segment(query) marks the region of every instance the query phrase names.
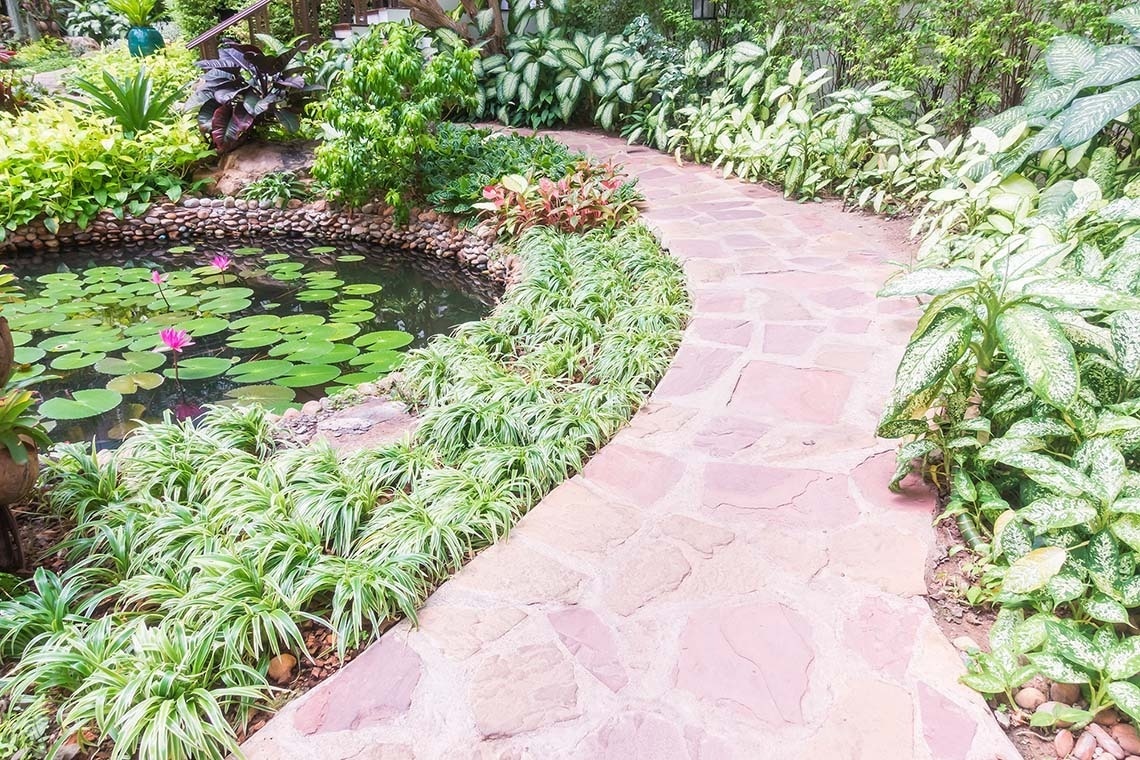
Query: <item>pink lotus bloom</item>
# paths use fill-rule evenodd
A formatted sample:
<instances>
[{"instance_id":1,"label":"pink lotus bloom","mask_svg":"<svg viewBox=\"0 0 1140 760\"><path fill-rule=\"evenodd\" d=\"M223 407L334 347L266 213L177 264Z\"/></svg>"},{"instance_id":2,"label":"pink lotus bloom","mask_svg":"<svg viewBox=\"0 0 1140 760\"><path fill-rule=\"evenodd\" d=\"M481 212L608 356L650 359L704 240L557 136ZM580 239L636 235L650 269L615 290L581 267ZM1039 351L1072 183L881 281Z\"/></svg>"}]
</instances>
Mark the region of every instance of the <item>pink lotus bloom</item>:
<instances>
[{"instance_id":1,"label":"pink lotus bloom","mask_svg":"<svg viewBox=\"0 0 1140 760\"><path fill-rule=\"evenodd\" d=\"M185 348L194 344L188 332L172 328L161 330L159 334L161 340L164 345L156 347L156 351L161 352L169 350L177 354L182 352Z\"/></svg>"},{"instance_id":2,"label":"pink lotus bloom","mask_svg":"<svg viewBox=\"0 0 1140 760\"><path fill-rule=\"evenodd\" d=\"M221 255L217 255L210 261L211 265L220 270L225 271L233 264L233 260L227 256Z\"/></svg>"},{"instance_id":3,"label":"pink lotus bloom","mask_svg":"<svg viewBox=\"0 0 1140 760\"><path fill-rule=\"evenodd\" d=\"M157 271L153 271L150 278L152 283L159 285L163 283L167 279L166 275Z\"/></svg>"}]
</instances>

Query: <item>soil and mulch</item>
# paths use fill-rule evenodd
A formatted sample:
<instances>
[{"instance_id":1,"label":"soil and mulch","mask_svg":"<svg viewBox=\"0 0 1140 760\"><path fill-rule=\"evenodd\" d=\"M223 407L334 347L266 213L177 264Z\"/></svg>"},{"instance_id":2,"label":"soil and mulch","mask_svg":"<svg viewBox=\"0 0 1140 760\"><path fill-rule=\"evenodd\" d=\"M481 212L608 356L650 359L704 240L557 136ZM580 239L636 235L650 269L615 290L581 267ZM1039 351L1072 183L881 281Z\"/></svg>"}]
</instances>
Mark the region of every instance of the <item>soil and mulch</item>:
<instances>
[{"instance_id":1,"label":"soil and mulch","mask_svg":"<svg viewBox=\"0 0 1140 760\"><path fill-rule=\"evenodd\" d=\"M1060 758L1116 760L1140 760L1140 739L1135 728L1114 709L1103 710L1091 725L1082 730L1030 727L1029 714L1043 706L1048 712L1057 703L1088 708L1078 685L1052 683L1038 676L1015 693L1016 706L1007 705L1003 700L989 700L994 716L1025 760L1056 760ZM936 620L943 632L967 660L966 652L972 649L988 650L988 635L995 618L995 611L990 608L973 606L966 600L966 591L973 583L971 564L977 559L971 552L960 550L965 544L953 520L945 520L935 525L936 543L927 564L927 597Z\"/></svg>"}]
</instances>

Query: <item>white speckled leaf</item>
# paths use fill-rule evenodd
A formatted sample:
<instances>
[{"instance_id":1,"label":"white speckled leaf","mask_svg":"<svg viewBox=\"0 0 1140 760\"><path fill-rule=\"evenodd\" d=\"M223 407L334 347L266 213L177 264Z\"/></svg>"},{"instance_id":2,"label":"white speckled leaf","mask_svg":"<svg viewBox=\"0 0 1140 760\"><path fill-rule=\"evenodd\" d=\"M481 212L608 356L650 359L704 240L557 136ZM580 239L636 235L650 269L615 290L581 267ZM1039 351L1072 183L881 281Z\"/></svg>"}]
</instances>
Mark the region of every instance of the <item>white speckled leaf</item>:
<instances>
[{"instance_id":1,"label":"white speckled leaf","mask_svg":"<svg viewBox=\"0 0 1140 760\"><path fill-rule=\"evenodd\" d=\"M1097 508L1086 499L1062 496L1051 496L1038 499L1020 510L1020 516L1037 527L1046 530L1078 526L1093 521L1097 516Z\"/></svg>"},{"instance_id":2,"label":"white speckled leaf","mask_svg":"<svg viewBox=\"0 0 1140 760\"><path fill-rule=\"evenodd\" d=\"M1108 653L1106 668L1106 672L1109 678L1116 680L1130 678L1140 672L1140 636L1130 636L1112 646Z\"/></svg>"},{"instance_id":3,"label":"white speckled leaf","mask_svg":"<svg viewBox=\"0 0 1140 760\"><path fill-rule=\"evenodd\" d=\"M1015 451L1002 454L993 458L1002 463L1022 470L1030 478L1053 491L1067 496L1082 497L1098 493L1098 486L1086 475L1045 454Z\"/></svg>"},{"instance_id":4,"label":"white speckled leaf","mask_svg":"<svg viewBox=\"0 0 1140 760\"><path fill-rule=\"evenodd\" d=\"M1040 279L1024 286L1025 293L1051 305L1063 307L1067 309L1113 311L1125 309L1140 309L1140 298L1130 294L1087 279L1074 277Z\"/></svg>"},{"instance_id":5,"label":"white speckled leaf","mask_svg":"<svg viewBox=\"0 0 1140 760\"><path fill-rule=\"evenodd\" d=\"M1081 445L1074 454L1072 465L1084 471L1097 486L1096 494L1104 503L1111 503L1122 491L1127 470L1125 460L1117 445L1107 438L1091 438Z\"/></svg>"},{"instance_id":6,"label":"white speckled leaf","mask_svg":"<svg viewBox=\"0 0 1140 760\"><path fill-rule=\"evenodd\" d=\"M1067 557L1067 552L1061 547L1043 547L1029 552L1012 563L1005 575L1002 587L1003 592L1014 594L1026 594L1043 588L1049 580L1059 573Z\"/></svg>"},{"instance_id":7,"label":"white speckled leaf","mask_svg":"<svg viewBox=\"0 0 1140 760\"><path fill-rule=\"evenodd\" d=\"M1099 671L1103 669L1105 664L1106 654L1098 649L1094 643L1066 625L1055 621L1050 621L1045 623L1048 637L1047 647L1076 666L1091 671Z\"/></svg>"},{"instance_id":8,"label":"white speckled leaf","mask_svg":"<svg viewBox=\"0 0 1140 760\"><path fill-rule=\"evenodd\" d=\"M997 333L1002 347L1017 371L1040 398L1061 409L1068 409L1077 397L1080 387L1080 377L1074 350L1055 319L1043 308L1022 304L1011 307L999 314L996 321Z\"/></svg>"},{"instance_id":9,"label":"white speckled leaf","mask_svg":"<svg viewBox=\"0 0 1140 760\"><path fill-rule=\"evenodd\" d=\"M1088 675L1077 669L1057 655L1047 652L1030 653L1028 657L1042 675L1051 680L1062 683L1088 683L1090 679Z\"/></svg>"},{"instance_id":10,"label":"white speckled leaf","mask_svg":"<svg viewBox=\"0 0 1140 760\"><path fill-rule=\"evenodd\" d=\"M1135 721L1140 721L1140 688L1127 681L1113 681L1107 685L1107 693L1115 703L1116 707L1126 713Z\"/></svg>"},{"instance_id":11,"label":"white speckled leaf","mask_svg":"<svg viewBox=\"0 0 1140 760\"><path fill-rule=\"evenodd\" d=\"M1126 544L1135 551L1140 551L1140 515L1130 514L1125 514L1115 521L1111 526L1112 533L1120 540Z\"/></svg>"},{"instance_id":12,"label":"white speckled leaf","mask_svg":"<svg viewBox=\"0 0 1140 760\"><path fill-rule=\"evenodd\" d=\"M966 310L956 307L946 308L936 316L924 333L913 338L907 347L897 370L895 385L879 426L890 422L911 417L918 412L925 411L925 407L932 399L932 392L941 385L949 371L965 353L973 332L974 316Z\"/></svg>"},{"instance_id":13,"label":"white speckled leaf","mask_svg":"<svg viewBox=\"0 0 1140 760\"><path fill-rule=\"evenodd\" d=\"M1120 368L1130 379L1140 379L1140 311L1128 310L1116 312L1110 319L1110 332Z\"/></svg>"},{"instance_id":14,"label":"white speckled leaf","mask_svg":"<svg viewBox=\"0 0 1140 760\"><path fill-rule=\"evenodd\" d=\"M890 280L879 293L879 297L905 297L923 295L939 295L976 282L979 276L976 271L963 267L936 268L928 267L904 274Z\"/></svg>"},{"instance_id":15,"label":"white speckled leaf","mask_svg":"<svg viewBox=\"0 0 1140 760\"><path fill-rule=\"evenodd\" d=\"M1114 624L1127 624L1129 620L1127 609L1123 605L1103 594L1098 593L1085 600L1083 605L1088 615L1094 619L1102 622Z\"/></svg>"}]
</instances>

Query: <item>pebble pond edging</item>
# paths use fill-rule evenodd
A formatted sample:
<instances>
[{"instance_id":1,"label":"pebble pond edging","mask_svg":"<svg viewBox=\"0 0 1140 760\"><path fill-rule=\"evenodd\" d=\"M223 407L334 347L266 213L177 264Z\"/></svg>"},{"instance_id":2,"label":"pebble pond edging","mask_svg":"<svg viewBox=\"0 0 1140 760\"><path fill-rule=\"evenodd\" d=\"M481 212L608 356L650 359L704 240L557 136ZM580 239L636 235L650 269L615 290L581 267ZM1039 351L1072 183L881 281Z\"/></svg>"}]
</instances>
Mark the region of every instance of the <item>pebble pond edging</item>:
<instances>
[{"instance_id":1,"label":"pebble pond edging","mask_svg":"<svg viewBox=\"0 0 1140 760\"><path fill-rule=\"evenodd\" d=\"M100 213L84 229L73 223L61 225L55 234L39 222L14 230L0 245L0 254L53 252L67 245L149 244L178 241L259 237L304 237L327 241L350 240L419 253L454 262L462 269L481 275L500 287L511 281L518 260L510 256L499 259L491 257L495 238L484 230L464 230L451 218L432 210L412 212L406 225L397 222L392 208L369 204L354 213L332 208L323 200L305 205L295 200L283 209L269 203L232 198L207 198L187 197L176 203L155 204L142 215L118 218L108 210Z\"/></svg>"}]
</instances>

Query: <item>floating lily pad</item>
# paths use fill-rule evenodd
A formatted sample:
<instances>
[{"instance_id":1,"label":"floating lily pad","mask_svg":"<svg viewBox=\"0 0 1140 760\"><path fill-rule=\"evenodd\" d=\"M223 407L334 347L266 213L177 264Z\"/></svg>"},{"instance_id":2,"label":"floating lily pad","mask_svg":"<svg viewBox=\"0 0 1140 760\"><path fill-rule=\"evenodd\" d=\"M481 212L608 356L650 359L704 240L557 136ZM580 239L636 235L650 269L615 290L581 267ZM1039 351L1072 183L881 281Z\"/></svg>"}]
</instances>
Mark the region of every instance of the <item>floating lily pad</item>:
<instances>
[{"instance_id":1,"label":"floating lily pad","mask_svg":"<svg viewBox=\"0 0 1140 760\"><path fill-rule=\"evenodd\" d=\"M338 249L334 246L319 246L308 249L308 253L313 254L320 254L333 253Z\"/></svg>"},{"instance_id":2,"label":"floating lily pad","mask_svg":"<svg viewBox=\"0 0 1140 760\"><path fill-rule=\"evenodd\" d=\"M18 347L23 346L30 342L33 336L30 333L17 331L13 331L10 333L13 346Z\"/></svg>"},{"instance_id":3,"label":"floating lily pad","mask_svg":"<svg viewBox=\"0 0 1140 760\"><path fill-rule=\"evenodd\" d=\"M42 359L46 354L44 349L32 346L23 346L15 349L13 359L16 364L26 365L35 363Z\"/></svg>"},{"instance_id":4,"label":"floating lily pad","mask_svg":"<svg viewBox=\"0 0 1140 760\"><path fill-rule=\"evenodd\" d=\"M276 329L281 323L283 318L270 314L262 314L244 317L236 320L229 324L230 328L236 330L257 330Z\"/></svg>"},{"instance_id":5,"label":"floating lily pad","mask_svg":"<svg viewBox=\"0 0 1140 760\"><path fill-rule=\"evenodd\" d=\"M103 374L116 375L126 375L136 373L148 372L161 366L167 360L163 354L152 352L128 352L119 357L108 357L100 360L94 364L95 370Z\"/></svg>"},{"instance_id":6,"label":"floating lily pad","mask_svg":"<svg viewBox=\"0 0 1140 760\"><path fill-rule=\"evenodd\" d=\"M183 328L195 338L204 337L215 334L227 329L231 325L226 319L218 317L203 317L197 319L189 320L183 324Z\"/></svg>"},{"instance_id":7,"label":"floating lily pad","mask_svg":"<svg viewBox=\"0 0 1140 760\"><path fill-rule=\"evenodd\" d=\"M272 254L267 254L262 257L262 261L270 262L285 261L289 259L289 256L287 254L279 253L270 253Z\"/></svg>"},{"instance_id":8,"label":"floating lily pad","mask_svg":"<svg viewBox=\"0 0 1140 760\"><path fill-rule=\"evenodd\" d=\"M326 364L339 364L347 361L357 356L360 352L359 348L346 344L332 344L331 349L319 357L320 362Z\"/></svg>"},{"instance_id":9,"label":"floating lily pad","mask_svg":"<svg viewBox=\"0 0 1140 760\"><path fill-rule=\"evenodd\" d=\"M353 311L366 310L374 308L374 303L366 299L345 299L332 304L333 310L348 310Z\"/></svg>"},{"instance_id":10,"label":"floating lily pad","mask_svg":"<svg viewBox=\"0 0 1140 760\"><path fill-rule=\"evenodd\" d=\"M283 332L300 332L309 330L317 326L325 323L325 319L319 315L313 314L298 314L281 318L280 322L277 329Z\"/></svg>"},{"instance_id":11,"label":"floating lily pad","mask_svg":"<svg viewBox=\"0 0 1140 760\"><path fill-rule=\"evenodd\" d=\"M350 284L341 289L344 294L351 295L365 295L379 292L383 289L380 285L364 283Z\"/></svg>"},{"instance_id":12,"label":"floating lily pad","mask_svg":"<svg viewBox=\"0 0 1140 760\"><path fill-rule=\"evenodd\" d=\"M336 259L337 262L348 263L357 262L365 260L365 256L356 254L352 254L350 255L346 255L338 256Z\"/></svg>"},{"instance_id":13,"label":"floating lily pad","mask_svg":"<svg viewBox=\"0 0 1140 760\"><path fill-rule=\"evenodd\" d=\"M51 368L63 371L68 371L91 366L105 358L105 354L101 353L93 353L89 354L78 352L59 355L50 364Z\"/></svg>"},{"instance_id":14,"label":"floating lily pad","mask_svg":"<svg viewBox=\"0 0 1140 760\"><path fill-rule=\"evenodd\" d=\"M210 357L199 357L181 360L178 364L177 377L182 380L195 380L213 377L221 374L230 368L233 362L229 359ZM175 368L171 367L165 370L163 374L167 377L172 378L176 377Z\"/></svg>"},{"instance_id":15,"label":"floating lily pad","mask_svg":"<svg viewBox=\"0 0 1140 760\"><path fill-rule=\"evenodd\" d=\"M280 333L271 331L244 331L233 335L227 340L227 344L235 348L259 348L271 345L282 340L282 336Z\"/></svg>"},{"instance_id":16,"label":"floating lily pad","mask_svg":"<svg viewBox=\"0 0 1140 760\"><path fill-rule=\"evenodd\" d=\"M270 355L286 357L289 361L302 364L311 363L330 363L323 358L334 350L336 344L329 341L319 340L317 341L293 341L270 350Z\"/></svg>"},{"instance_id":17,"label":"floating lily pad","mask_svg":"<svg viewBox=\"0 0 1140 760\"><path fill-rule=\"evenodd\" d=\"M359 333L360 329L358 325L328 323L313 328L307 332L307 337L314 340L322 340L337 341L346 339Z\"/></svg>"},{"instance_id":18,"label":"floating lily pad","mask_svg":"<svg viewBox=\"0 0 1140 760\"><path fill-rule=\"evenodd\" d=\"M354 340L353 344L362 348L369 348L375 351L400 348L411 344L414 340L414 335L401 331L377 331L361 335Z\"/></svg>"},{"instance_id":19,"label":"floating lily pad","mask_svg":"<svg viewBox=\"0 0 1140 760\"><path fill-rule=\"evenodd\" d=\"M122 395L115 391L104 389L88 389L74 392L72 398L57 397L46 400L39 407L40 414L49 419L60 420L71 420L82 419L99 415L111 410L122 402Z\"/></svg>"},{"instance_id":20,"label":"floating lily pad","mask_svg":"<svg viewBox=\"0 0 1140 760\"><path fill-rule=\"evenodd\" d=\"M225 394L229 397L260 403L279 403L291 401L295 398L296 394L292 388L280 385L264 385L255 385L232 389Z\"/></svg>"},{"instance_id":21,"label":"floating lily pad","mask_svg":"<svg viewBox=\"0 0 1140 760\"><path fill-rule=\"evenodd\" d=\"M178 246L167 249L169 253L176 254L180 254L191 253L196 250L196 246L192 245L185 245L181 246Z\"/></svg>"},{"instance_id":22,"label":"floating lily pad","mask_svg":"<svg viewBox=\"0 0 1140 760\"><path fill-rule=\"evenodd\" d=\"M375 312L369 311L338 311L331 316L334 323L351 323L356 324L366 322L375 318Z\"/></svg>"},{"instance_id":23,"label":"floating lily pad","mask_svg":"<svg viewBox=\"0 0 1140 760\"><path fill-rule=\"evenodd\" d=\"M236 364L227 371L227 375L231 377L236 383L260 383L280 377L292 371L296 365L292 361L268 359Z\"/></svg>"},{"instance_id":24,"label":"floating lily pad","mask_svg":"<svg viewBox=\"0 0 1140 760\"><path fill-rule=\"evenodd\" d=\"M273 383L291 388L319 386L329 382L341 374L341 370L335 366L319 364L297 366L293 372L278 378Z\"/></svg>"},{"instance_id":25,"label":"floating lily pad","mask_svg":"<svg viewBox=\"0 0 1140 760\"><path fill-rule=\"evenodd\" d=\"M307 302L316 302L329 301L335 299L337 295L336 291L330 290L304 290L297 294L297 300Z\"/></svg>"},{"instance_id":26,"label":"floating lily pad","mask_svg":"<svg viewBox=\"0 0 1140 760\"><path fill-rule=\"evenodd\" d=\"M164 378L158 374L150 372L142 372L118 376L109 380L106 384L106 388L124 395L130 395L141 389L150 390L158 387L164 382Z\"/></svg>"}]
</instances>

